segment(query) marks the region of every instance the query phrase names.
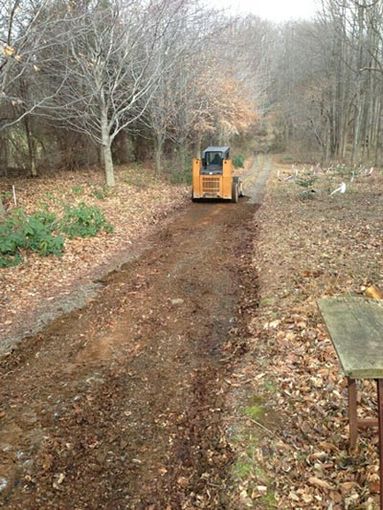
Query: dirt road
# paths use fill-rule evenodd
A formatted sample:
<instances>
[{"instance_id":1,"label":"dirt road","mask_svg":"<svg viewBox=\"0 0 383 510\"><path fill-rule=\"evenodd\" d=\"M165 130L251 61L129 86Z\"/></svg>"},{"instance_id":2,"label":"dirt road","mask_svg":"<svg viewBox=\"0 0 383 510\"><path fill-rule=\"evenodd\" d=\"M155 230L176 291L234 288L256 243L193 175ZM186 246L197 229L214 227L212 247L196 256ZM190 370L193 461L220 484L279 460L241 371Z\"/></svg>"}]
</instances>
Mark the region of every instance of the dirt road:
<instances>
[{"instance_id":1,"label":"dirt road","mask_svg":"<svg viewBox=\"0 0 383 510\"><path fill-rule=\"evenodd\" d=\"M35 337L24 340L13 353L1 360L0 417L0 507L15 509L135 509L228 508L225 498L225 487L232 455L225 441L225 380L246 346L246 315L256 304L256 282L245 276L255 227L254 215L258 206L243 198L239 204L213 203L192 204L161 232L148 241L148 250L141 256L105 278L102 289L86 307L57 320ZM252 170L258 171L259 161Z\"/></svg>"}]
</instances>

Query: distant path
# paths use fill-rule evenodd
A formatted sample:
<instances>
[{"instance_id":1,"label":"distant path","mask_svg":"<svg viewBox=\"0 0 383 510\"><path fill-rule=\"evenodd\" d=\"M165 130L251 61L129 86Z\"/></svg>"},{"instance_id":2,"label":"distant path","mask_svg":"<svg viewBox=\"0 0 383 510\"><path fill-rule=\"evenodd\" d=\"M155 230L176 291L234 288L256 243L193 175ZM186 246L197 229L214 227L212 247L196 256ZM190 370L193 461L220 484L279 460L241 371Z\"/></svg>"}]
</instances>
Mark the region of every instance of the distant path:
<instances>
[{"instance_id":1,"label":"distant path","mask_svg":"<svg viewBox=\"0 0 383 510\"><path fill-rule=\"evenodd\" d=\"M244 185L244 194L250 198L249 202L253 204L261 204L264 195L267 182L272 166L272 160L271 156L264 154L259 154L256 158L248 173L242 178Z\"/></svg>"}]
</instances>

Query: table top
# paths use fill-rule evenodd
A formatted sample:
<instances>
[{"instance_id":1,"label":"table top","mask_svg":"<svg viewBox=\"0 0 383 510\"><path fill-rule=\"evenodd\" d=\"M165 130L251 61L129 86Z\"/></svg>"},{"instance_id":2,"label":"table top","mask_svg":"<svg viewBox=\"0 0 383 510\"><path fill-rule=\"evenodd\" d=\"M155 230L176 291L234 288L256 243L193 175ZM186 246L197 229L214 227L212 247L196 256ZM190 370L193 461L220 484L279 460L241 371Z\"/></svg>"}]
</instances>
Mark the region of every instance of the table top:
<instances>
[{"instance_id":1,"label":"table top","mask_svg":"<svg viewBox=\"0 0 383 510\"><path fill-rule=\"evenodd\" d=\"M336 297L320 299L318 305L336 351L343 371L346 376L357 379L376 379L383 378L383 300L375 300L359 297Z\"/></svg>"}]
</instances>

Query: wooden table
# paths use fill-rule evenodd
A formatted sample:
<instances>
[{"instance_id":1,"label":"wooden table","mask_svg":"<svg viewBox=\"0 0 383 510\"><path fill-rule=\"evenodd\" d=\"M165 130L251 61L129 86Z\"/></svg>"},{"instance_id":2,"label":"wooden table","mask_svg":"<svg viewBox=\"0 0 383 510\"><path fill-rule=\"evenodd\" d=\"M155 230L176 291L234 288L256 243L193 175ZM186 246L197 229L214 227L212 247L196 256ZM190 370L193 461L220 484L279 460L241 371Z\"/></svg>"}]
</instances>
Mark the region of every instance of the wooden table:
<instances>
[{"instance_id":1,"label":"wooden table","mask_svg":"<svg viewBox=\"0 0 383 510\"><path fill-rule=\"evenodd\" d=\"M378 426L379 434L380 486L380 509L383 510L383 301L355 297L324 298L318 301L318 305L336 351L344 374L348 381L348 407L350 434L350 444L351 448L355 447L358 435L358 429L373 426ZM356 379L375 379L377 384L378 419L360 420L357 416L357 398Z\"/></svg>"}]
</instances>

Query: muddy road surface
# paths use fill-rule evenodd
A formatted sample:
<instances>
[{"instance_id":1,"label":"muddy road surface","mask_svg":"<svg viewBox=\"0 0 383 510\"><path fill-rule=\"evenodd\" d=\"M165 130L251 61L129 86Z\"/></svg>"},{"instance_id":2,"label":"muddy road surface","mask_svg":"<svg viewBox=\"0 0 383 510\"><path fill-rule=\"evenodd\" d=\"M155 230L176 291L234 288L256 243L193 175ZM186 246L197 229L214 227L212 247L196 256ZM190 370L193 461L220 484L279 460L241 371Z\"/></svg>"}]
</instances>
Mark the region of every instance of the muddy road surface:
<instances>
[{"instance_id":1,"label":"muddy road surface","mask_svg":"<svg viewBox=\"0 0 383 510\"><path fill-rule=\"evenodd\" d=\"M210 202L192 204L174 218L174 222L148 240L148 248L141 256L105 278L101 292L86 307L58 319L36 336L23 340L9 356L1 358L0 417L0 507L25 510L72 509L152 509L230 508L224 496L233 455L225 440L225 401L226 381L233 366L246 348L246 318L249 308L256 306L256 282L246 275L255 227L256 204L242 198L239 204Z\"/></svg>"}]
</instances>

